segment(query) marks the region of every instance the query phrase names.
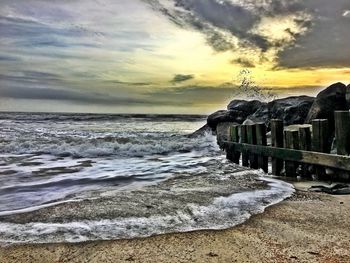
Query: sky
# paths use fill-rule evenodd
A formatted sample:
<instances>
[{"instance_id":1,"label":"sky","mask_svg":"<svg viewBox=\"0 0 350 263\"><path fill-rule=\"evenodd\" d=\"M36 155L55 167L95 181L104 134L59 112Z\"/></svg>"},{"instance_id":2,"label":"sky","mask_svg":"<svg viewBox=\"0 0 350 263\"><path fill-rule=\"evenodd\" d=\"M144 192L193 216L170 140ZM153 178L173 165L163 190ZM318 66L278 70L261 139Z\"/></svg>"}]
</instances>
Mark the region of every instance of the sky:
<instances>
[{"instance_id":1,"label":"sky","mask_svg":"<svg viewBox=\"0 0 350 263\"><path fill-rule=\"evenodd\" d=\"M243 95L237 91L243 76L265 91L269 91L280 97L292 95L315 95L321 89L335 82L350 83L350 0L129 0L0 0L0 111L32 111L126 113L195 113L206 114L225 107L228 101Z\"/></svg>"}]
</instances>

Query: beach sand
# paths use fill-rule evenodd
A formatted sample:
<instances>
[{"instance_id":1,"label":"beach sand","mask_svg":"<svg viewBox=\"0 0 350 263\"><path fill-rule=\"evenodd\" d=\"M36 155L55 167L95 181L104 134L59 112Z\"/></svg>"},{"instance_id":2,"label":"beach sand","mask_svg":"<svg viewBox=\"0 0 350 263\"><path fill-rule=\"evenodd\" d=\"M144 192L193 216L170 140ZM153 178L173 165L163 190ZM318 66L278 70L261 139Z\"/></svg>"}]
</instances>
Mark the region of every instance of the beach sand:
<instances>
[{"instance_id":1,"label":"beach sand","mask_svg":"<svg viewBox=\"0 0 350 263\"><path fill-rule=\"evenodd\" d=\"M267 208L264 213L254 216L245 223L227 230L215 231L199 231L187 233L167 234L141 239L93 242L73 244L23 245L10 246L0 248L0 263L31 262L105 262L242 262L350 262L350 196L332 196L324 194L305 192L305 185L296 185L298 191L290 198L274 206Z\"/></svg>"}]
</instances>

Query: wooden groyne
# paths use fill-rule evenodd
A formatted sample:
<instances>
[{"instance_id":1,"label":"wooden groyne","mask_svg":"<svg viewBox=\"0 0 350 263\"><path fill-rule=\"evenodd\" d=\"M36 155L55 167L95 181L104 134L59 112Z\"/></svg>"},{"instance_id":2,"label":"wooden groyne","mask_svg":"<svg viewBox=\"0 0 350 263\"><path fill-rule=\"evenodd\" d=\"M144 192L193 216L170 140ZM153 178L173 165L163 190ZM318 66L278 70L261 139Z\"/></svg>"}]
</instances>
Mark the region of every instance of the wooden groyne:
<instances>
[{"instance_id":1,"label":"wooden groyne","mask_svg":"<svg viewBox=\"0 0 350 263\"><path fill-rule=\"evenodd\" d=\"M335 134L333 135L329 130L329 124L327 119L317 119L313 120L311 125L302 125L296 130L285 129L282 121L275 119L271 120L271 143L267 144L266 127L264 123L251 124L245 125L230 125L230 140L222 142L228 159L235 163L255 169L263 169L267 174L269 165L267 163L271 160L272 174L278 176L284 175L291 177L299 175L305 177L310 177L312 173L319 179L329 179L329 177L336 177L335 174L347 174L345 180L350 181L350 115L349 111L335 111ZM336 154L330 154L333 139L335 135Z\"/></svg>"}]
</instances>

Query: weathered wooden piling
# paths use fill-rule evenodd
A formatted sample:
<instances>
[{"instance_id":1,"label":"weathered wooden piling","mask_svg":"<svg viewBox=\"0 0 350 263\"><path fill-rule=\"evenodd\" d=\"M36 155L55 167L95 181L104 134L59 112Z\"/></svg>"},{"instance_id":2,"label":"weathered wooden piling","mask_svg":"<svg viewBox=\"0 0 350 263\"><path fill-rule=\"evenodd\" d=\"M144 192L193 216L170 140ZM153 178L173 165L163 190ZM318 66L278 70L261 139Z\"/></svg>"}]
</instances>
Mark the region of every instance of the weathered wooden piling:
<instances>
[{"instance_id":1,"label":"weathered wooden piling","mask_svg":"<svg viewBox=\"0 0 350 263\"><path fill-rule=\"evenodd\" d=\"M327 148L329 137L328 139L329 134L328 127L328 120L326 119L316 119L312 121L312 132L313 136L312 143L312 147L313 151L320 152L327 152Z\"/></svg>"},{"instance_id":2,"label":"weathered wooden piling","mask_svg":"<svg viewBox=\"0 0 350 263\"><path fill-rule=\"evenodd\" d=\"M273 119L271 121L271 146L273 147L277 147L282 148L283 146L283 120ZM283 168L283 160L278 158L272 158L272 174L278 176L280 175Z\"/></svg>"},{"instance_id":3,"label":"weathered wooden piling","mask_svg":"<svg viewBox=\"0 0 350 263\"><path fill-rule=\"evenodd\" d=\"M231 160L229 161L233 161L233 146L228 144L224 146L224 149L226 153L226 159Z\"/></svg>"},{"instance_id":4,"label":"weathered wooden piling","mask_svg":"<svg viewBox=\"0 0 350 263\"><path fill-rule=\"evenodd\" d=\"M312 121L312 150L316 152L321 152L325 153L328 151L329 137L328 120L326 119L316 119ZM318 178L326 177L325 176L325 171L324 167L320 166L315 166L315 172Z\"/></svg>"},{"instance_id":5,"label":"weathered wooden piling","mask_svg":"<svg viewBox=\"0 0 350 263\"><path fill-rule=\"evenodd\" d=\"M309 151L311 150L311 131L310 127L303 127L299 128L299 148L300 150ZM308 169L309 165L305 164L302 164L301 167L301 175L304 177L308 177L310 174Z\"/></svg>"},{"instance_id":6,"label":"weathered wooden piling","mask_svg":"<svg viewBox=\"0 0 350 263\"><path fill-rule=\"evenodd\" d=\"M266 126L265 123L259 123L255 125L256 135L256 144L266 146L267 144L266 130ZM267 173L268 173L268 157L259 155L261 156L258 156L258 168L264 169L262 170Z\"/></svg>"},{"instance_id":7,"label":"weathered wooden piling","mask_svg":"<svg viewBox=\"0 0 350 263\"><path fill-rule=\"evenodd\" d=\"M248 143L247 138L247 125L241 125L241 134L240 132L241 136L240 139L241 143ZM246 167L249 166L249 155L246 153L242 153L242 165Z\"/></svg>"},{"instance_id":8,"label":"weathered wooden piling","mask_svg":"<svg viewBox=\"0 0 350 263\"><path fill-rule=\"evenodd\" d=\"M231 141L234 142L239 142L239 125L232 125L230 129L230 133ZM240 160L240 155L241 155L239 151L237 151L233 148L232 150L231 148L231 157L233 162L237 164L239 164Z\"/></svg>"},{"instance_id":9,"label":"weathered wooden piling","mask_svg":"<svg viewBox=\"0 0 350 263\"><path fill-rule=\"evenodd\" d=\"M350 115L349 111L335 111L335 135L337 151L337 154L342 155L349 155L350 153Z\"/></svg>"},{"instance_id":10,"label":"weathered wooden piling","mask_svg":"<svg viewBox=\"0 0 350 263\"><path fill-rule=\"evenodd\" d=\"M294 149L298 149L299 147L299 135L298 131L292 130L288 130L286 131L285 132L285 148ZM297 162L289 161L285 161L285 169L286 175L287 177L291 177L296 176L297 166L298 168L298 164Z\"/></svg>"},{"instance_id":11,"label":"weathered wooden piling","mask_svg":"<svg viewBox=\"0 0 350 263\"><path fill-rule=\"evenodd\" d=\"M326 178L325 168L329 168L336 176L348 176L340 178L348 181L350 177L345 173L341 175L340 171L350 172L350 112L346 111L335 112L335 132L338 154L330 154L330 144L332 137L329 132L328 120L324 119L317 119L312 121L312 133L310 129L311 125L303 125L294 130L290 128L284 131L283 122L280 120L271 120L271 146L267 145L266 130L265 124L261 123L250 125L232 125L229 131L230 138L224 141L226 148L228 158L238 164L242 152L242 166L249 166L254 169L262 169L268 173L268 161L271 156L272 161L273 175L280 175L284 165L285 165L286 176L296 176L299 170L297 168L301 166L300 175L307 177L312 173L308 168L313 167L316 174L321 180ZM334 169L340 173L334 173Z\"/></svg>"},{"instance_id":12,"label":"weathered wooden piling","mask_svg":"<svg viewBox=\"0 0 350 263\"><path fill-rule=\"evenodd\" d=\"M257 144L256 137L256 126L254 125L248 125L246 126L247 132L247 143L250 144L255 145ZM255 169L259 168L258 167L258 156L255 154L249 154L249 160L250 168Z\"/></svg>"}]
</instances>

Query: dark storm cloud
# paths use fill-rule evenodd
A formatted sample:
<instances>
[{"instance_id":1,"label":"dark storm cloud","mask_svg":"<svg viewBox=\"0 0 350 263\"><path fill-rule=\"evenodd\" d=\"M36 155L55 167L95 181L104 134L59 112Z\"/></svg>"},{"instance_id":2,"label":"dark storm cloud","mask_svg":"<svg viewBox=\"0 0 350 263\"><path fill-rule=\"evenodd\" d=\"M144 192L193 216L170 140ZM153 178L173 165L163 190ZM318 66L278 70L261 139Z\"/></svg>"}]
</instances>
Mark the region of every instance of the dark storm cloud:
<instances>
[{"instance_id":1,"label":"dark storm cloud","mask_svg":"<svg viewBox=\"0 0 350 263\"><path fill-rule=\"evenodd\" d=\"M266 37L252 32L251 31L264 16L285 15L303 11L299 1L276 0L264 1L246 1L246 3L234 3L229 1L209 0L174 0L175 10L165 8L161 3L155 0L144 0L149 3L156 9L160 11L176 24L184 27L189 26L198 30L206 35L208 43L217 51L225 51L237 48L230 40L226 33L227 32L238 38L243 46L254 46L260 48L263 52L274 46Z\"/></svg>"},{"instance_id":2,"label":"dark storm cloud","mask_svg":"<svg viewBox=\"0 0 350 263\"><path fill-rule=\"evenodd\" d=\"M214 0L173 0L174 8L162 5L160 0L144 0L151 4L153 8L159 10L172 21L183 27L191 27L205 34L208 42L216 51L221 52L229 50L237 50L241 47L257 47L263 52L272 49L279 49L276 60L278 67L286 68L309 67L350 67L350 36L349 32L350 24L350 0L312 0L308 1L294 0L256 0L236 1ZM307 29L302 33L293 31L289 27L284 31L291 36L292 41L280 40L274 40L253 30L263 18L283 17L292 15L296 24L301 28ZM239 39L237 47L227 33Z\"/></svg>"},{"instance_id":3,"label":"dark storm cloud","mask_svg":"<svg viewBox=\"0 0 350 263\"><path fill-rule=\"evenodd\" d=\"M177 83L184 82L189 80L194 79L194 75L188 74L190 75L180 74L176 74L171 81L173 83Z\"/></svg>"},{"instance_id":4,"label":"dark storm cloud","mask_svg":"<svg viewBox=\"0 0 350 263\"><path fill-rule=\"evenodd\" d=\"M350 9L350 1L346 0L335 0L333 1L320 0L316 1L309 1L305 2L305 8L314 14L314 18L312 24L312 30L306 34L297 38L295 45L284 50L279 53L279 66L283 68L318 67L350 67L350 36L349 32L350 24L350 18L343 16L345 10Z\"/></svg>"},{"instance_id":5,"label":"dark storm cloud","mask_svg":"<svg viewBox=\"0 0 350 263\"><path fill-rule=\"evenodd\" d=\"M259 19L259 17L241 6L226 2L214 0L191 0L187 1L181 0L176 0L176 5L182 7L186 10L191 12L197 16L200 20L213 26L227 31L241 39L243 39L259 47L266 51L269 45L267 41L264 37L247 32L252 28ZM190 23L194 24L199 22L194 18Z\"/></svg>"}]
</instances>

